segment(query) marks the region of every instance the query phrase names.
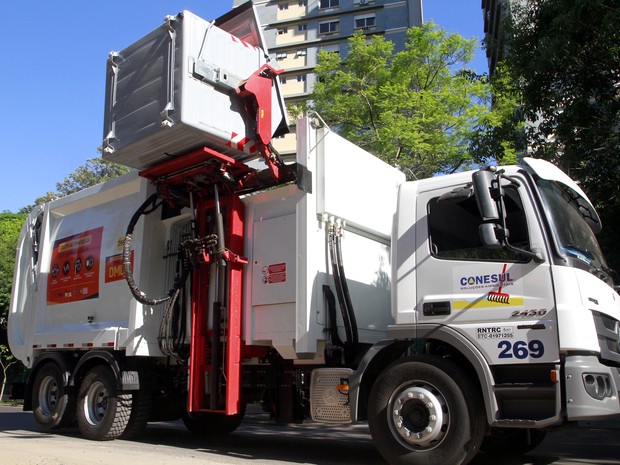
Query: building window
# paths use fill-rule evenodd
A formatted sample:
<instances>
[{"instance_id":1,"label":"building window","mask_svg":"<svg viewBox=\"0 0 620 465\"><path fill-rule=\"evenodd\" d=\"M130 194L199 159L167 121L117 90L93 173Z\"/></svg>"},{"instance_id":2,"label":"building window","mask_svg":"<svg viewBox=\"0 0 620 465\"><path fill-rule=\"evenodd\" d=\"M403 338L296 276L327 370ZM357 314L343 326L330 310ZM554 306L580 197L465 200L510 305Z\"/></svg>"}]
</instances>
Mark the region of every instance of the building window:
<instances>
[{"instance_id":1,"label":"building window","mask_svg":"<svg viewBox=\"0 0 620 465\"><path fill-rule=\"evenodd\" d=\"M319 23L319 34L325 34L334 33L339 31L339 22L340 21L337 20L333 21L323 22Z\"/></svg>"},{"instance_id":2,"label":"building window","mask_svg":"<svg viewBox=\"0 0 620 465\"><path fill-rule=\"evenodd\" d=\"M276 53L276 58L277 60L281 60L286 59L287 55L287 52L280 52Z\"/></svg>"},{"instance_id":3,"label":"building window","mask_svg":"<svg viewBox=\"0 0 620 465\"><path fill-rule=\"evenodd\" d=\"M303 32L307 31L307 24L299 24L297 27L297 31L299 32Z\"/></svg>"},{"instance_id":4,"label":"building window","mask_svg":"<svg viewBox=\"0 0 620 465\"><path fill-rule=\"evenodd\" d=\"M281 76L279 77L280 83L281 85L285 85L287 81L287 78L285 76Z\"/></svg>"},{"instance_id":5,"label":"building window","mask_svg":"<svg viewBox=\"0 0 620 465\"><path fill-rule=\"evenodd\" d=\"M307 0L299 0L298 5L300 7L307 7Z\"/></svg>"},{"instance_id":6,"label":"building window","mask_svg":"<svg viewBox=\"0 0 620 465\"><path fill-rule=\"evenodd\" d=\"M357 29L362 29L366 30L371 28L375 26L375 17L374 13L369 15L359 15L354 17L355 27Z\"/></svg>"},{"instance_id":7,"label":"building window","mask_svg":"<svg viewBox=\"0 0 620 465\"><path fill-rule=\"evenodd\" d=\"M279 10L288 10L289 6L289 4L287 3L280 3L278 6Z\"/></svg>"},{"instance_id":8,"label":"building window","mask_svg":"<svg viewBox=\"0 0 620 465\"><path fill-rule=\"evenodd\" d=\"M288 33L288 28L284 27L285 28L278 28L277 30L277 34L279 35L283 35Z\"/></svg>"},{"instance_id":9,"label":"building window","mask_svg":"<svg viewBox=\"0 0 620 465\"><path fill-rule=\"evenodd\" d=\"M304 74L300 75L297 75L297 82L306 82L306 75Z\"/></svg>"},{"instance_id":10,"label":"building window","mask_svg":"<svg viewBox=\"0 0 620 465\"><path fill-rule=\"evenodd\" d=\"M296 57L305 56L307 55L307 50L305 49L301 50L297 50L296 55Z\"/></svg>"},{"instance_id":11,"label":"building window","mask_svg":"<svg viewBox=\"0 0 620 465\"><path fill-rule=\"evenodd\" d=\"M333 8L339 7L339 0L320 0L320 9Z\"/></svg>"}]
</instances>

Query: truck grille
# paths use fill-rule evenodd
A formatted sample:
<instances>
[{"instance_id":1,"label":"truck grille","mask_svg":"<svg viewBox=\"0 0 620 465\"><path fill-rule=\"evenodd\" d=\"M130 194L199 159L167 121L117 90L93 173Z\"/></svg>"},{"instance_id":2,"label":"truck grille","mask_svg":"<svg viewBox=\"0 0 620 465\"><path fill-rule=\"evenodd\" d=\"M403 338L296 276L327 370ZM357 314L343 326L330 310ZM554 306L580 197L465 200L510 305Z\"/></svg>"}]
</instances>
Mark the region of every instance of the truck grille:
<instances>
[{"instance_id":1,"label":"truck grille","mask_svg":"<svg viewBox=\"0 0 620 465\"><path fill-rule=\"evenodd\" d=\"M593 312L594 320L598 336L599 344L601 351L601 357L604 361L608 361L614 364L620 364L620 321L598 312Z\"/></svg>"}]
</instances>

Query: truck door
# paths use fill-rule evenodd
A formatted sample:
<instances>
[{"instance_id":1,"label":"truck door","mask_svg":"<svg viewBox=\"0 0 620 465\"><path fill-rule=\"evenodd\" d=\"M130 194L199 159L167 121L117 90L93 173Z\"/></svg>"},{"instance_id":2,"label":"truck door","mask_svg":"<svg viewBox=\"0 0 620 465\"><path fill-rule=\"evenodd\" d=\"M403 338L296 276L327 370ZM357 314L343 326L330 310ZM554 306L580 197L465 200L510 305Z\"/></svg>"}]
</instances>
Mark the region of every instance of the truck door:
<instances>
[{"instance_id":1,"label":"truck door","mask_svg":"<svg viewBox=\"0 0 620 465\"><path fill-rule=\"evenodd\" d=\"M418 198L417 210L420 216L416 231L416 242L419 246L417 257L417 314L419 323L448 325L465 336L479 348L491 365L554 362L559 360L557 323L549 261L546 257L544 236L526 183L523 179L520 186L505 186L505 201L510 244L521 249L540 248L546 260L540 264L530 257L503 248L495 249L484 247L479 239L479 226L482 222L474 196L457 200L444 201L439 199L441 195L454 189L454 185L422 192Z\"/></svg>"}]
</instances>

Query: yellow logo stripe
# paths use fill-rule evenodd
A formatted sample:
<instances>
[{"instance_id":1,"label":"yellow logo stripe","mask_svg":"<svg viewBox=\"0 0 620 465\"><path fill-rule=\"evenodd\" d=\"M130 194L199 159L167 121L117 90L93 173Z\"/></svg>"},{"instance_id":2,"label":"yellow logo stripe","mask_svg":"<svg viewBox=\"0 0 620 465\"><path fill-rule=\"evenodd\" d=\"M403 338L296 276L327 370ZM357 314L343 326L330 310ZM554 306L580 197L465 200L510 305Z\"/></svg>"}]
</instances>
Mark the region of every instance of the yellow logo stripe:
<instances>
[{"instance_id":1,"label":"yellow logo stripe","mask_svg":"<svg viewBox=\"0 0 620 465\"><path fill-rule=\"evenodd\" d=\"M474 301L460 300L453 301L452 305L452 309L456 310L477 309L484 308L509 307L522 306L524 305L524 297L516 297L510 296L507 303L500 303L492 301L487 300L486 296Z\"/></svg>"}]
</instances>

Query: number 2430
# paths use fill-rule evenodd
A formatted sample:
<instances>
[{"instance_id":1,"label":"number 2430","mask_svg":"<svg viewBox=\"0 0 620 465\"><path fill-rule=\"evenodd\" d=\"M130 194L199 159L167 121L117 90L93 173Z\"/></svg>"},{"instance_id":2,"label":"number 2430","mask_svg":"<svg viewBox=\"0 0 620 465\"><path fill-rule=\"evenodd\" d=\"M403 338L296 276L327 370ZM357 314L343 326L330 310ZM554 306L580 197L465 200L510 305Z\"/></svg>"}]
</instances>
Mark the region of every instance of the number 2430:
<instances>
[{"instance_id":1,"label":"number 2430","mask_svg":"<svg viewBox=\"0 0 620 465\"><path fill-rule=\"evenodd\" d=\"M514 343L506 340L498 342L498 347L501 351L498 358L503 359L510 358L525 359L529 357L536 358L541 358L544 354L544 345L542 341L538 340L532 340L528 342L524 341L515 341Z\"/></svg>"}]
</instances>

